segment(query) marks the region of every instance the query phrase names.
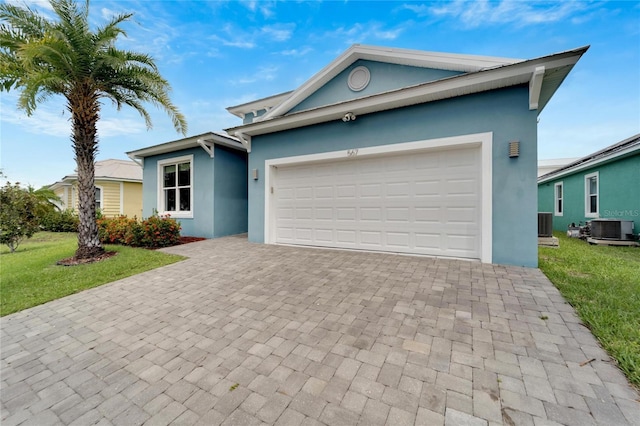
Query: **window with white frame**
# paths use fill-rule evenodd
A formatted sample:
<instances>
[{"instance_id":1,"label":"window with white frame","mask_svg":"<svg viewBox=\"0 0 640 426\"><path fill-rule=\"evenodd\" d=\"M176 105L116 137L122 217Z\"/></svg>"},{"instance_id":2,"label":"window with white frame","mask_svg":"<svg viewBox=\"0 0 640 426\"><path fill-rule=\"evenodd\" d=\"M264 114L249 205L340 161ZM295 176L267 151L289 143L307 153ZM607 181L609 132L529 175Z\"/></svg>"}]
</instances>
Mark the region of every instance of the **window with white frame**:
<instances>
[{"instance_id":1,"label":"window with white frame","mask_svg":"<svg viewBox=\"0 0 640 426\"><path fill-rule=\"evenodd\" d=\"M192 217L193 198L192 194L193 184L193 155L164 160L158 162L158 180L159 184L158 205L158 211L163 214L169 214L174 217Z\"/></svg>"},{"instance_id":2,"label":"window with white frame","mask_svg":"<svg viewBox=\"0 0 640 426\"><path fill-rule=\"evenodd\" d=\"M95 205L96 209L102 209L103 205L103 192L102 187L96 186L95 187Z\"/></svg>"},{"instance_id":3,"label":"window with white frame","mask_svg":"<svg viewBox=\"0 0 640 426\"><path fill-rule=\"evenodd\" d=\"M554 211L556 216L563 216L563 182L557 182L554 187L555 200L554 204L555 206Z\"/></svg>"},{"instance_id":4,"label":"window with white frame","mask_svg":"<svg viewBox=\"0 0 640 426\"><path fill-rule=\"evenodd\" d=\"M599 178L598 171L587 175L585 175L585 217L598 217L599 211Z\"/></svg>"}]
</instances>

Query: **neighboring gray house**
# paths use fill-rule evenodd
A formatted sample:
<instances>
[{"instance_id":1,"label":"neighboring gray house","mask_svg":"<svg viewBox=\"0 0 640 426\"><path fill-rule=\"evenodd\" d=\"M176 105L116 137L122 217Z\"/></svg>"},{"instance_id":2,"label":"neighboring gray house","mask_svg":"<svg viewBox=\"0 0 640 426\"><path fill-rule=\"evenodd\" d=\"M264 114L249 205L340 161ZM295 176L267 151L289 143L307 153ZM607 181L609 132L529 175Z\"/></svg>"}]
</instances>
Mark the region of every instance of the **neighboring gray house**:
<instances>
[{"instance_id":1,"label":"neighboring gray house","mask_svg":"<svg viewBox=\"0 0 640 426\"><path fill-rule=\"evenodd\" d=\"M477 259L481 262L537 266L537 117L587 48L580 48L529 60L511 59L354 45L294 91L228 108L244 124L225 130L248 151L248 217L248 237L251 242L340 248ZM156 205L161 189L157 184L156 153L150 164L145 157L145 210ZM219 213L201 209L197 201L213 184L202 184L194 177L192 220L214 220ZM166 158L182 154L178 149L163 154ZM193 154L203 156L203 149L197 146ZM238 184L238 194L247 194ZM140 158L140 150L130 154ZM216 172L215 185L220 177Z\"/></svg>"}]
</instances>

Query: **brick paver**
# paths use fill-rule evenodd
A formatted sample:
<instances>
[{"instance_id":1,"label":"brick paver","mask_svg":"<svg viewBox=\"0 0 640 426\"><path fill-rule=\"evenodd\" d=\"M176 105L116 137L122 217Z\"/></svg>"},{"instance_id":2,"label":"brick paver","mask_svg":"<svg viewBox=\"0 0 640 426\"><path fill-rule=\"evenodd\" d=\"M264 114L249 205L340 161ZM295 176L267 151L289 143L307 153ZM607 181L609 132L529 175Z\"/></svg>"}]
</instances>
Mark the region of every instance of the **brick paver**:
<instances>
[{"instance_id":1,"label":"brick paver","mask_svg":"<svg viewBox=\"0 0 640 426\"><path fill-rule=\"evenodd\" d=\"M1 318L0 408L2 426L37 424L160 424L386 425L640 424L639 396L545 276L537 269L509 267L454 260L251 244L242 237L229 237L170 248L164 251L186 255L189 259Z\"/></svg>"}]
</instances>

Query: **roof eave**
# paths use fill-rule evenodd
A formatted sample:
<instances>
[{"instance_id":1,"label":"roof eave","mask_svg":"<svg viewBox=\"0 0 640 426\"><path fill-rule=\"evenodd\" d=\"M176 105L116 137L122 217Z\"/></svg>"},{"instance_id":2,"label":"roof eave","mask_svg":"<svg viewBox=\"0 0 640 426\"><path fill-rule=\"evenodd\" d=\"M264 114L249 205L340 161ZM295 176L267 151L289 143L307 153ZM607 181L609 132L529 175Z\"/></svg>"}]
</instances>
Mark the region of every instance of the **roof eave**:
<instances>
[{"instance_id":1,"label":"roof eave","mask_svg":"<svg viewBox=\"0 0 640 426\"><path fill-rule=\"evenodd\" d=\"M442 69L453 71L472 72L504 65L517 63L522 61L521 59L505 58L437 52L432 52L354 44L348 49L299 87L285 100L255 121L265 121L285 114L349 66L358 60L367 60L404 65Z\"/></svg>"},{"instance_id":2,"label":"roof eave","mask_svg":"<svg viewBox=\"0 0 640 426\"><path fill-rule=\"evenodd\" d=\"M247 151L235 137L223 135L213 132L208 132L202 134L160 144L137 150L126 152L127 156L133 160L146 158L152 156L159 155L180 150L202 146L199 141L204 141L242 151Z\"/></svg>"},{"instance_id":3,"label":"roof eave","mask_svg":"<svg viewBox=\"0 0 640 426\"><path fill-rule=\"evenodd\" d=\"M227 107L226 110L230 113L244 120L246 114L251 113L255 113L261 110L267 110L267 111L286 100L293 92L291 91L286 92L259 99L239 105Z\"/></svg>"},{"instance_id":4,"label":"roof eave","mask_svg":"<svg viewBox=\"0 0 640 426\"><path fill-rule=\"evenodd\" d=\"M564 68L567 74L588 48L584 47L569 51L495 68L454 76L439 80L325 106L234 127L225 130L229 135L241 134L253 136L301 127L339 119L347 112L361 115L454 97L528 83L538 67L543 64L547 70ZM539 111L546 105L542 102L537 109Z\"/></svg>"},{"instance_id":5,"label":"roof eave","mask_svg":"<svg viewBox=\"0 0 640 426\"><path fill-rule=\"evenodd\" d=\"M628 145L605 154L606 151L613 148L620 143L611 146L597 152L581 158L570 164L539 177L538 184L545 183L574 173L589 168L640 153L640 133L623 141L634 141Z\"/></svg>"}]
</instances>

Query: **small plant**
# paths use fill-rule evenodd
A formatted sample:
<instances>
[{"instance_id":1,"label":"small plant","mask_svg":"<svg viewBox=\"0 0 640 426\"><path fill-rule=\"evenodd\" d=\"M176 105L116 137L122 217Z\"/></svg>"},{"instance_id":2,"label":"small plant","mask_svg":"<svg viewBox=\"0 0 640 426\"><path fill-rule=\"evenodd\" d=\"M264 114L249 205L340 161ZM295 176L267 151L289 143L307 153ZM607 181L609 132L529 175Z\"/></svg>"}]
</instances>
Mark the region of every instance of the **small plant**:
<instances>
[{"instance_id":1,"label":"small plant","mask_svg":"<svg viewBox=\"0 0 640 426\"><path fill-rule=\"evenodd\" d=\"M236 383L230 387L229 390L230 391L232 392L233 391L237 389L239 385L240 384Z\"/></svg>"},{"instance_id":2,"label":"small plant","mask_svg":"<svg viewBox=\"0 0 640 426\"><path fill-rule=\"evenodd\" d=\"M539 318L542 320L548 320L549 318L549 317L545 315L541 315Z\"/></svg>"}]
</instances>

